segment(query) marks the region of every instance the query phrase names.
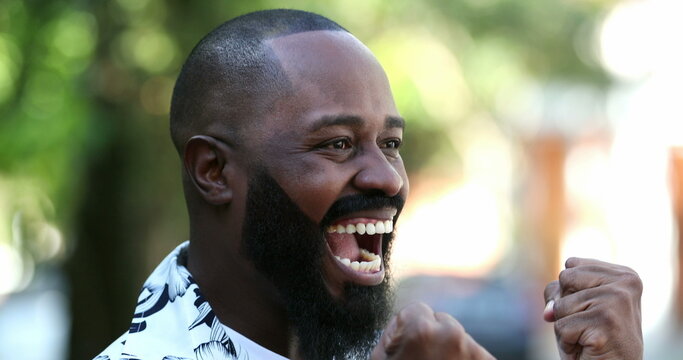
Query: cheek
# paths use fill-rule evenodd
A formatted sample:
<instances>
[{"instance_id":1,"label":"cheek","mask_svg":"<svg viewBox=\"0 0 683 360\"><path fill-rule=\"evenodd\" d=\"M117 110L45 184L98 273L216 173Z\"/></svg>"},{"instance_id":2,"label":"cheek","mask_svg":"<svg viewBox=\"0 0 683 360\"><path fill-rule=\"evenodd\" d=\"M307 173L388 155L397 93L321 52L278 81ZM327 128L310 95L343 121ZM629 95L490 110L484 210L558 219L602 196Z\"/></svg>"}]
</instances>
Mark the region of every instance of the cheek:
<instances>
[{"instance_id":1,"label":"cheek","mask_svg":"<svg viewBox=\"0 0 683 360\"><path fill-rule=\"evenodd\" d=\"M403 187L401 190L401 194L405 200L406 199L407 199L409 192L409 181L404 165L402 158L399 156L392 164L396 170L403 181Z\"/></svg>"},{"instance_id":2,"label":"cheek","mask_svg":"<svg viewBox=\"0 0 683 360\"><path fill-rule=\"evenodd\" d=\"M402 190L402 194L405 200L406 199L407 199L409 194L410 186L409 179L406 173L404 171L402 175L401 175L403 178L403 182L404 186Z\"/></svg>"},{"instance_id":3,"label":"cheek","mask_svg":"<svg viewBox=\"0 0 683 360\"><path fill-rule=\"evenodd\" d=\"M278 175L274 177L296 205L314 222L319 223L322 219L330 207L339 197L348 182L348 175L342 174L333 166L327 166L301 160L295 162L289 163L293 165L277 169Z\"/></svg>"}]
</instances>

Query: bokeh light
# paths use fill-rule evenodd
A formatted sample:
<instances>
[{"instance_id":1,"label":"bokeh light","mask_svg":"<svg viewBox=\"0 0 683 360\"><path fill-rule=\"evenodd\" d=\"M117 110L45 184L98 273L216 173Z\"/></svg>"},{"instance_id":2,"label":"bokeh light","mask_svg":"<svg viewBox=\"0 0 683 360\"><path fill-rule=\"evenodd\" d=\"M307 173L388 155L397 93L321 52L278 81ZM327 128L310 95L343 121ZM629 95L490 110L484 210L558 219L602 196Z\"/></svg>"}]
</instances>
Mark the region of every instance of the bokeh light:
<instances>
[{"instance_id":1,"label":"bokeh light","mask_svg":"<svg viewBox=\"0 0 683 360\"><path fill-rule=\"evenodd\" d=\"M481 277L489 273L500 260L506 248L505 227L500 216L501 210L496 198L489 190L476 183L464 184L444 188L435 184L423 184L437 190L426 196L424 194L406 210L401 221L400 230L393 258L396 264L396 272L398 276L406 277L417 274L455 274L468 277Z\"/></svg>"}]
</instances>

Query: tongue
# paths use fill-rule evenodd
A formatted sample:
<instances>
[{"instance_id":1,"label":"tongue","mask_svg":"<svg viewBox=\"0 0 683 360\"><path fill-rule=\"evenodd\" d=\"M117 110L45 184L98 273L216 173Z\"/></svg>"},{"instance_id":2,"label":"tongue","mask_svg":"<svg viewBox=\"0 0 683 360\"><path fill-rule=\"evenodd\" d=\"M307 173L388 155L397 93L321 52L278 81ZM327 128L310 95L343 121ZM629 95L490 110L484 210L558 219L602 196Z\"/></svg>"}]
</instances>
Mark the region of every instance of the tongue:
<instances>
[{"instance_id":1,"label":"tongue","mask_svg":"<svg viewBox=\"0 0 683 360\"><path fill-rule=\"evenodd\" d=\"M353 234L349 234L327 233L326 237L328 244L333 254L342 258L347 258L351 260L351 261L355 261L359 259L360 255L359 247Z\"/></svg>"}]
</instances>

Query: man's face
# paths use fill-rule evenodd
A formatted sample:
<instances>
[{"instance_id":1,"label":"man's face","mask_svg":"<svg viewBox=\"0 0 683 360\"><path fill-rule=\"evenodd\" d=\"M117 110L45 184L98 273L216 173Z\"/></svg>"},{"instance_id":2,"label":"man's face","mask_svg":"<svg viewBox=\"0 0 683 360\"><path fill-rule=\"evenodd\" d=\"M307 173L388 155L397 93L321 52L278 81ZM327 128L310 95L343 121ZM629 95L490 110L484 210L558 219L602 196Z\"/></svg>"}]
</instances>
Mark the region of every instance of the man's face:
<instances>
[{"instance_id":1,"label":"man's face","mask_svg":"<svg viewBox=\"0 0 683 360\"><path fill-rule=\"evenodd\" d=\"M281 37L268 42L291 84L292 93L275 104L270 116L261 120L248 139L250 155L256 164L250 176L244 228L245 248L259 270L269 277L284 296L301 338L310 333L329 337L328 345L339 344L339 335L346 338L363 336L374 342L373 334L385 319L390 306L385 260L395 221L408 191L408 181L398 149L403 136L403 121L398 115L385 74L370 52L355 38L344 32L314 31ZM310 338L301 340L316 348L327 346ZM326 332L314 327L329 321Z\"/></svg>"},{"instance_id":2,"label":"man's face","mask_svg":"<svg viewBox=\"0 0 683 360\"><path fill-rule=\"evenodd\" d=\"M312 31L275 38L268 43L292 86L291 96L281 98L274 106L271 116L260 121L256 136L260 161L293 202L313 221L320 224L334 202L345 196L361 194L380 194L387 197L400 196L406 199L408 191L408 180L399 151L403 135L403 122L395 106L386 75L369 50L350 34L344 32ZM397 208L351 211L329 220L330 231L325 235L328 246L323 261L323 277L331 294L341 297L344 285L348 283L371 286L381 283L384 277L384 266L376 260L382 255L380 231L392 230ZM352 235L345 230L356 230Z\"/></svg>"}]
</instances>

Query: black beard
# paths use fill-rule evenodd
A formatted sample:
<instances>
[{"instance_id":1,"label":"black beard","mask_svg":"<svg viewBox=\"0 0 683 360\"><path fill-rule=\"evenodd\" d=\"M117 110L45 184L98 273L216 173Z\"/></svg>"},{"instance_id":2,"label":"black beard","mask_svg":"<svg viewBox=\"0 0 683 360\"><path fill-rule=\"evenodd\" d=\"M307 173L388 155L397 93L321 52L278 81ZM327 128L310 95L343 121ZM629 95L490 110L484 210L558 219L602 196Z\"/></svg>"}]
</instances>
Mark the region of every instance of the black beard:
<instances>
[{"instance_id":1,"label":"black beard","mask_svg":"<svg viewBox=\"0 0 683 360\"><path fill-rule=\"evenodd\" d=\"M404 201L400 196L388 197L381 195L356 195L343 198L333 204L320 225L307 217L287 195L279 185L264 169L250 179L245 219L243 226L243 249L259 271L269 278L280 293L291 324L298 338L298 351L302 358L312 360L362 358L368 358L392 312L393 302L388 264L393 233L383 235L383 262L385 269L384 281L376 286L345 285L342 299L334 299L328 291L323 279L322 262L326 249L323 230L332 220L352 211L396 207L400 212Z\"/></svg>"}]
</instances>

